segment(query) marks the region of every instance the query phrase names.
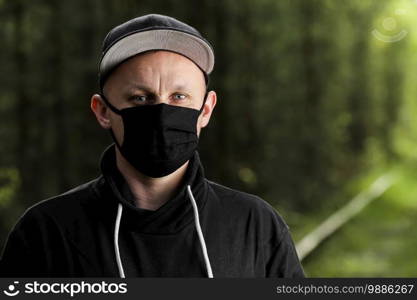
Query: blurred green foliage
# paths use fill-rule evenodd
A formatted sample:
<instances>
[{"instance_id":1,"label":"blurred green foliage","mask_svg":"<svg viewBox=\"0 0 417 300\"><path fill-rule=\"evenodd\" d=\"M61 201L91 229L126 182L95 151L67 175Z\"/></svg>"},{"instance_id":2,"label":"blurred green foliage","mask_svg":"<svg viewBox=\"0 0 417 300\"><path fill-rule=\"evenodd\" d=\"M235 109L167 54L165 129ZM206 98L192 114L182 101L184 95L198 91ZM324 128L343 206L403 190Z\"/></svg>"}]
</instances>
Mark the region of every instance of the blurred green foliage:
<instances>
[{"instance_id":1,"label":"blurred green foliage","mask_svg":"<svg viewBox=\"0 0 417 300\"><path fill-rule=\"evenodd\" d=\"M76 0L70 1L48 0L0 0L0 35L2 41L0 83L0 178L9 178L14 173L17 179L0 186L0 218L0 247L19 215L30 205L96 177L99 173L98 162L101 152L111 140L108 134L98 126L89 108L89 99L97 89L97 71L102 39L112 27L130 18L149 13L167 14L189 23L201 31L214 46L217 64L210 80L210 87L218 93L218 103L209 126L203 132L200 144L200 151L208 178L234 188L257 194L277 207L292 228L295 238L299 239L322 220L360 191L376 174L396 165L412 166L417 159L416 93L417 39L416 35L417 3L411 0L258 0L190 1ZM346 265L356 265L349 274L335 269L333 255L324 256L327 241L306 262L309 273L315 276L362 275L401 275L401 270L391 274L388 267L377 271L357 270L364 262L349 260ZM363 231L347 228L339 234L348 243ZM374 250L367 248L370 254L350 254L374 264ZM408 180L401 193L407 194L416 179L411 172ZM390 205L384 202L374 213L382 217ZM371 237L364 236L363 246L371 245ZM413 201L411 195L400 198L407 202ZM402 32L406 34L395 40ZM396 215L393 209L393 223Z\"/></svg>"},{"instance_id":2,"label":"blurred green foliage","mask_svg":"<svg viewBox=\"0 0 417 300\"><path fill-rule=\"evenodd\" d=\"M417 187L415 183L415 170L417 163L406 166L397 166L393 168L395 173L399 177L397 183L380 198L374 201L337 233L324 243L304 261L304 267L309 276L319 277L417 277L417 258L414 254L417 247L414 230L417 218L417 202L415 198Z\"/></svg>"},{"instance_id":3,"label":"blurred green foliage","mask_svg":"<svg viewBox=\"0 0 417 300\"><path fill-rule=\"evenodd\" d=\"M16 194L19 187L19 177L17 169L13 168L7 169L0 169L0 209L4 209L11 205L14 199L15 194Z\"/></svg>"},{"instance_id":4,"label":"blurred green foliage","mask_svg":"<svg viewBox=\"0 0 417 300\"><path fill-rule=\"evenodd\" d=\"M0 225L2 229L2 232L9 230L10 224L15 221L18 216L16 213L21 209L18 203L17 193L20 187L20 177L17 168L0 168L0 213L1 217L0 221ZM4 240L4 233L0 240L2 243Z\"/></svg>"}]
</instances>

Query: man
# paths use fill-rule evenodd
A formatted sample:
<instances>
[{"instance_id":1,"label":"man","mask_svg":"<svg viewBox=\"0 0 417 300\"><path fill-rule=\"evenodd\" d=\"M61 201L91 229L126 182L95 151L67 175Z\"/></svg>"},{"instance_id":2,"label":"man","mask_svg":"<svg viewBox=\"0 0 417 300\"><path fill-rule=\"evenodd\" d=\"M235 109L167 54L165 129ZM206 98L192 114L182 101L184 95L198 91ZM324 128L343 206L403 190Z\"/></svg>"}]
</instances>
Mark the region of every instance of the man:
<instances>
[{"instance_id":1,"label":"man","mask_svg":"<svg viewBox=\"0 0 417 300\"><path fill-rule=\"evenodd\" d=\"M211 46L194 28L173 18L160 15L146 15L129 21L112 29L104 40L99 72L101 93L91 96L91 107L100 125L111 133L115 143L107 148L101 158L102 176L61 195L41 202L28 209L15 226L10 234L0 262L0 275L12 277L116 277L304 277L303 271L295 251L288 227L272 207L260 198L219 185L206 179L196 149L200 132L208 123L216 103L216 92L207 90L208 76L214 67L214 54Z\"/></svg>"}]
</instances>

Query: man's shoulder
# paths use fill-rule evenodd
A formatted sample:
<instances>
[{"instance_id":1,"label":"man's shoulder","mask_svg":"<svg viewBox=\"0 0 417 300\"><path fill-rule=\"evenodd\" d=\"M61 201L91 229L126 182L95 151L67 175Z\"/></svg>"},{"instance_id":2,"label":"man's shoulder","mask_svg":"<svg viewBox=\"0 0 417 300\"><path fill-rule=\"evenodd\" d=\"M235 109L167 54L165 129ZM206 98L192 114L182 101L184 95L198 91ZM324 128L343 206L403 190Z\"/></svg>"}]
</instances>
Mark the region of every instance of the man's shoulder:
<instances>
[{"instance_id":1,"label":"man's shoulder","mask_svg":"<svg viewBox=\"0 0 417 300\"><path fill-rule=\"evenodd\" d=\"M215 193L219 200L227 204L243 206L245 207L254 209L255 208L268 210L273 209L270 204L260 197L256 195L245 192L228 187L212 181L208 180L209 185Z\"/></svg>"},{"instance_id":2,"label":"man's shoulder","mask_svg":"<svg viewBox=\"0 0 417 300\"><path fill-rule=\"evenodd\" d=\"M277 222L282 226L287 227L287 226L284 220L275 208L270 204L259 196L234 189L209 180L208 181L209 185L214 192L221 206L227 211L241 216L250 214L256 216L265 220L272 220L273 222Z\"/></svg>"},{"instance_id":3,"label":"man's shoulder","mask_svg":"<svg viewBox=\"0 0 417 300\"><path fill-rule=\"evenodd\" d=\"M96 184L100 179L99 177L56 196L51 197L38 202L26 209L19 222L25 221L29 223L44 221L46 219L54 221L58 221L61 223L70 217L79 216L83 213L84 208L96 195L94 188Z\"/></svg>"},{"instance_id":4,"label":"man's shoulder","mask_svg":"<svg viewBox=\"0 0 417 300\"><path fill-rule=\"evenodd\" d=\"M241 191L225 186L213 181L207 180L207 181L209 185L214 191L218 196L233 200L241 201L245 201L249 203L255 204L260 202L264 202L264 200L257 196L253 194L248 193Z\"/></svg>"}]
</instances>

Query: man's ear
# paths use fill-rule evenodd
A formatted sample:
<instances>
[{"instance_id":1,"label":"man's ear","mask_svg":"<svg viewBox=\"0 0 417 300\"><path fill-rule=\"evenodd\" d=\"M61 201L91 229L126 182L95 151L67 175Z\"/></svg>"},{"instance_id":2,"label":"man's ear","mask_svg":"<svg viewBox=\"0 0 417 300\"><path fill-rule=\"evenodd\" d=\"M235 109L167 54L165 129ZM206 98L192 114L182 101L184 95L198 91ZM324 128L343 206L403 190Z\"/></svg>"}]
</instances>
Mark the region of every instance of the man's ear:
<instances>
[{"instance_id":1,"label":"man's ear","mask_svg":"<svg viewBox=\"0 0 417 300\"><path fill-rule=\"evenodd\" d=\"M203 128L207 126L209 122L213 111L217 101L217 96L215 91L211 91L207 94L207 98L204 105L202 113L200 117L200 124L201 128Z\"/></svg>"},{"instance_id":2,"label":"man's ear","mask_svg":"<svg viewBox=\"0 0 417 300\"><path fill-rule=\"evenodd\" d=\"M110 129L111 127L111 123L109 117L109 110L107 106L105 105L104 101L99 94L94 94L91 99L91 103L90 105L91 109L95 115L100 126L104 128L105 129Z\"/></svg>"}]
</instances>

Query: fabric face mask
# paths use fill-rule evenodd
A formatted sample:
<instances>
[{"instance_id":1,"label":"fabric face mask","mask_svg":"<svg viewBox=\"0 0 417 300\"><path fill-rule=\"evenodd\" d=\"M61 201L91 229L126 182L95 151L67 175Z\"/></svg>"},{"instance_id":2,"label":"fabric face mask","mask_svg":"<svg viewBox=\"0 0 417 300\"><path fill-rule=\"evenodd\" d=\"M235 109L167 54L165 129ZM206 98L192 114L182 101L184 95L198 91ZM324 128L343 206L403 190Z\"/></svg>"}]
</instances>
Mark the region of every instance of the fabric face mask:
<instances>
[{"instance_id":1,"label":"fabric face mask","mask_svg":"<svg viewBox=\"0 0 417 300\"><path fill-rule=\"evenodd\" d=\"M197 148L198 142L197 130L196 127L198 118L204 107L204 103L200 110L165 104L144 105L126 108L120 110L116 108L102 95L101 95L108 107L115 113L121 116L124 127L123 145L119 145L111 129L112 136L120 152L129 163L140 172L150 177L162 177L172 173L180 167L191 158Z\"/></svg>"}]
</instances>

